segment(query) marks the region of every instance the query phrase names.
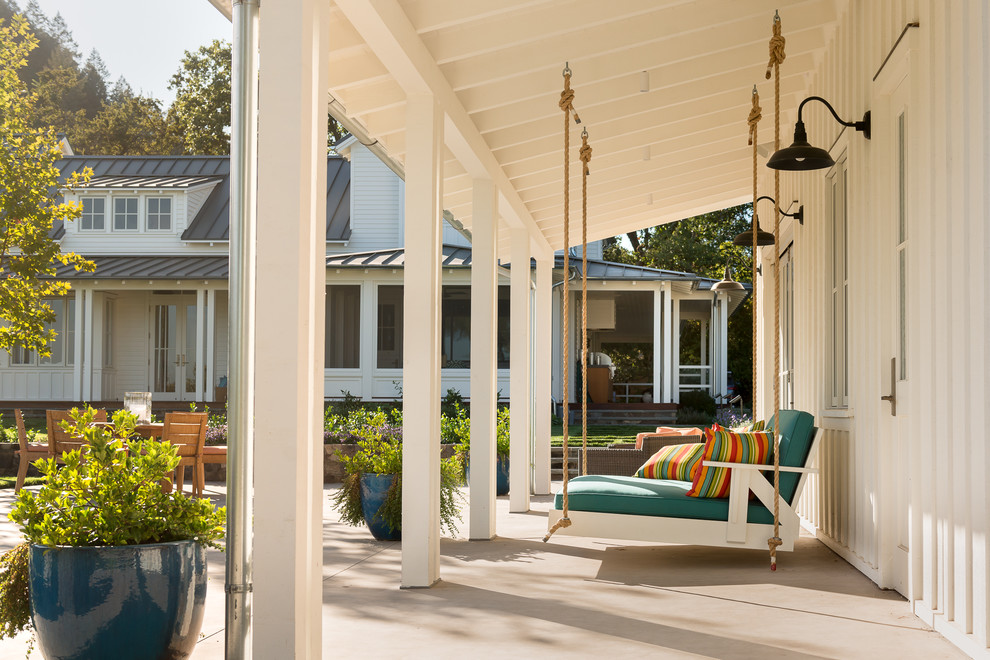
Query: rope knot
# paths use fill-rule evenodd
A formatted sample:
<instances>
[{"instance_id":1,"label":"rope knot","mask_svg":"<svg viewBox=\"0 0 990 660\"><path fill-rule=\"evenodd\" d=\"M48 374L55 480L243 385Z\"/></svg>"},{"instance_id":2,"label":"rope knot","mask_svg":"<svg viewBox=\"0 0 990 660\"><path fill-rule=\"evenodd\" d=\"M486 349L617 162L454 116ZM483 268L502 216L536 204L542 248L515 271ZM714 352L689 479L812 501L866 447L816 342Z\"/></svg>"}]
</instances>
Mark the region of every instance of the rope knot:
<instances>
[{"instance_id":1,"label":"rope knot","mask_svg":"<svg viewBox=\"0 0 990 660\"><path fill-rule=\"evenodd\" d=\"M584 164L584 174L590 174L589 164L592 156L592 148L587 142L588 137L586 131L582 136L582 145L579 152L580 161Z\"/></svg>"},{"instance_id":2,"label":"rope knot","mask_svg":"<svg viewBox=\"0 0 990 660\"><path fill-rule=\"evenodd\" d=\"M753 145L758 123L762 118L762 110L759 101L759 96L754 90L753 99L753 104L748 117L749 135L748 145Z\"/></svg>"},{"instance_id":3,"label":"rope knot","mask_svg":"<svg viewBox=\"0 0 990 660\"><path fill-rule=\"evenodd\" d=\"M573 110L574 91L565 85L565 89L561 92L559 104L560 109L566 112Z\"/></svg>"},{"instance_id":4,"label":"rope knot","mask_svg":"<svg viewBox=\"0 0 990 660\"><path fill-rule=\"evenodd\" d=\"M778 19L773 22L773 33L769 43L769 59L766 71L766 79L770 80L772 73L772 69L775 64L779 65L785 60L786 56L784 48L786 40L781 34L781 23Z\"/></svg>"}]
</instances>

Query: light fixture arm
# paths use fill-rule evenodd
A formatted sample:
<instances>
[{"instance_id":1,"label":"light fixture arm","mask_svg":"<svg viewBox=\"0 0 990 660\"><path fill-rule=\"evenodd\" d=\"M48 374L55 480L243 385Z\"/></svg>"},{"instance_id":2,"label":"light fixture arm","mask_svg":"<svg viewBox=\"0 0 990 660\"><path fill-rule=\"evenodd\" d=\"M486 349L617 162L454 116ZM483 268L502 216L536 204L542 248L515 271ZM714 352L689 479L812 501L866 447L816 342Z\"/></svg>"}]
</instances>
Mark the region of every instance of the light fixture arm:
<instances>
[{"instance_id":1,"label":"light fixture arm","mask_svg":"<svg viewBox=\"0 0 990 660\"><path fill-rule=\"evenodd\" d=\"M824 104L837 122L847 127L852 127L856 130L864 133L867 139L871 139L871 114L868 110L864 115L863 120L856 122L849 122L842 119L836 112L832 105L824 98L817 96L809 96L800 103L798 110L797 122L795 128L795 142L799 135L803 141L807 142L807 136L802 118L802 111L806 103L814 100Z\"/></svg>"},{"instance_id":2,"label":"light fixture arm","mask_svg":"<svg viewBox=\"0 0 990 660\"><path fill-rule=\"evenodd\" d=\"M783 216L797 219L799 223L803 225L804 218L803 217L803 205L800 205L797 211L793 213L788 213L781 209L780 212ZM757 202L763 200L767 200L776 203L772 197L764 195L757 198Z\"/></svg>"}]
</instances>

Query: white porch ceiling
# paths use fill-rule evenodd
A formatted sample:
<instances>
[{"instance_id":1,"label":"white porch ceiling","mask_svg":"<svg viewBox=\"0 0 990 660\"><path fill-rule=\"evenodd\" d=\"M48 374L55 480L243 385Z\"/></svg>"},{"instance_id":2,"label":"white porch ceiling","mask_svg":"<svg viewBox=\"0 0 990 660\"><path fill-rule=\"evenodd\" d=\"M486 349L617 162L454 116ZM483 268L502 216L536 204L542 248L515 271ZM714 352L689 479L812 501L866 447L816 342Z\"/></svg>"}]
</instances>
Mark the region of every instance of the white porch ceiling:
<instances>
[{"instance_id":1,"label":"white porch ceiling","mask_svg":"<svg viewBox=\"0 0 990 660\"><path fill-rule=\"evenodd\" d=\"M570 62L576 104L584 124L572 127L572 240L580 240L580 172L577 156L580 129L586 127L594 150L589 181L589 241L744 202L751 198L751 148L747 146L747 120L754 82L759 88L764 118L760 126L760 143L773 139L773 85L764 78L773 13L779 8L787 44L781 79L782 142L789 145L796 106L807 92L808 75L825 46L837 16L837 0L336 0L331 8L334 46L328 54L332 96L400 161L405 159L405 101L408 92L431 91L447 113L444 207L471 228L471 176L491 176L500 192L500 211L507 222L539 231L553 249L562 248L562 113L558 107L564 62ZM230 0L209 0L228 13ZM643 71L649 76L649 91L640 91Z\"/></svg>"}]
</instances>

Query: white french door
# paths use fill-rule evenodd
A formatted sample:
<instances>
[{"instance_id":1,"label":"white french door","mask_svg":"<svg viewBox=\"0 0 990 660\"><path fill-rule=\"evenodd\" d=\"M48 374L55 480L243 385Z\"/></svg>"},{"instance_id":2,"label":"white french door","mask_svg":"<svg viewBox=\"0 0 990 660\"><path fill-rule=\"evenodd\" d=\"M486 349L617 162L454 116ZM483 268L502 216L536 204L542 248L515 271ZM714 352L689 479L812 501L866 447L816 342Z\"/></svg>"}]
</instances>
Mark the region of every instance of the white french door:
<instances>
[{"instance_id":1,"label":"white french door","mask_svg":"<svg viewBox=\"0 0 990 660\"><path fill-rule=\"evenodd\" d=\"M154 298L151 305L151 324L150 389L155 400L194 401L196 389L196 370L199 362L196 350L197 307L195 296L178 295Z\"/></svg>"},{"instance_id":2,"label":"white french door","mask_svg":"<svg viewBox=\"0 0 990 660\"><path fill-rule=\"evenodd\" d=\"M882 272L880 280L885 308L881 314L881 353L878 357L882 399L878 419L880 454L887 459L881 466L881 484L885 506L881 509L881 586L894 589L909 598L910 502L912 464L910 447L905 445L913 409L909 376L912 365L908 360L909 335L907 281L912 264L908 263L910 173L908 164L910 127L908 101L909 83L905 77L891 94L885 141L892 168L886 183L892 212L887 215L881 236Z\"/></svg>"}]
</instances>

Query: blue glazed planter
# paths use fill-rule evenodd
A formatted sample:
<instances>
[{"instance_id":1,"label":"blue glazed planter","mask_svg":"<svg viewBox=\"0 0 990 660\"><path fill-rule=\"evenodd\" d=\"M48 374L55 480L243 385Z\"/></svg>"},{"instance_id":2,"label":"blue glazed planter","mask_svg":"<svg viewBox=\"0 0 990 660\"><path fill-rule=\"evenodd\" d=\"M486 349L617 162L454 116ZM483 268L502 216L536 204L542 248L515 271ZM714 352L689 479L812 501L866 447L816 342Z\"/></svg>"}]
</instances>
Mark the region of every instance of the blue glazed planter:
<instances>
[{"instance_id":1,"label":"blue glazed planter","mask_svg":"<svg viewBox=\"0 0 990 660\"><path fill-rule=\"evenodd\" d=\"M47 660L130 659L137 660L187 658L192 654L202 625L206 593L206 550L194 540L169 543L107 547L56 547L32 545L29 554L32 618L41 651Z\"/></svg>"},{"instance_id":2,"label":"blue glazed planter","mask_svg":"<svg viewBox=\"0 0 990 660\"><path fill-rule=\"evenodd\" d=\"M509 456L497 456L496 469L496 495L500 496L507 495L510 489L509 474ZM466 464L466 478L470 481L470 465L468 461Z\"/></svg>"},{"instance_id":3,"label":"blue glazed planter","mask_svg":"<svg viewBox=\"0 0 990 660\"><path fill-rule=\"evenodd\" d=\"M384 502L395 475L385 475L366 473L362 473L360 478L361 500L363 517L374 538L380 541L401 541L401 529L390 530L383 520L374 516Z\"/></svg>"}]
</instances>

